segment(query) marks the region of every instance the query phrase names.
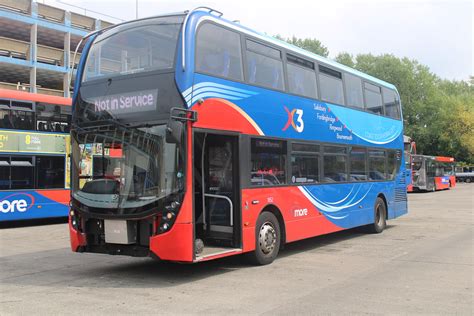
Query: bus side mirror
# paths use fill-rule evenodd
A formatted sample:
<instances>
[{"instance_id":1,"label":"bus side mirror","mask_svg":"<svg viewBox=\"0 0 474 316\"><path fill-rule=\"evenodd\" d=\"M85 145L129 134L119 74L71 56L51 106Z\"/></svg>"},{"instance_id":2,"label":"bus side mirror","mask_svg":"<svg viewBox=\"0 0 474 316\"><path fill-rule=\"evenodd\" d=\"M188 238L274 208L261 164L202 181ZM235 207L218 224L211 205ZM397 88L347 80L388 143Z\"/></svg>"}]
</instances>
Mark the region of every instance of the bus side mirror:
<instances>
[{"instance_id":1,"label":"bus side mirror","mask_svg":"<svg viewBox=\"0 0 474 316\"><path fill-rule=\"evenodd\" d=\"M180 144L181 142L184 126L183 122L178 121L174 120L170 120L167 125L166 132L166 141L167 143L176 144Z\"/></svg>"}]
</instances>

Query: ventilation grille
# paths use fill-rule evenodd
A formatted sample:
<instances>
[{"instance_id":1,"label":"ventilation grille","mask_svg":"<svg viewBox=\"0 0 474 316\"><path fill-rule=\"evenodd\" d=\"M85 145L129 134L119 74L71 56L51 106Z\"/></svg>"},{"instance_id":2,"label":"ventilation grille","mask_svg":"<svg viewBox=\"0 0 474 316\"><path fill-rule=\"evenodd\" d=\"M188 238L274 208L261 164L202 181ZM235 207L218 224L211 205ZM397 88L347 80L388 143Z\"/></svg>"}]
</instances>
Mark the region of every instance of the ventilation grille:
<instances>
[{"instance_id":1,"label":"ventilation grille","mask_svg":"<svg viewBox=\"0 0 474 316\"><path fill-rule=\"evenodd\" d=\"M407 195L406 188L404 187L398 187L400 188L395 188L395 202L400 202L407 201Z\"/></svg>"}]
</instances>

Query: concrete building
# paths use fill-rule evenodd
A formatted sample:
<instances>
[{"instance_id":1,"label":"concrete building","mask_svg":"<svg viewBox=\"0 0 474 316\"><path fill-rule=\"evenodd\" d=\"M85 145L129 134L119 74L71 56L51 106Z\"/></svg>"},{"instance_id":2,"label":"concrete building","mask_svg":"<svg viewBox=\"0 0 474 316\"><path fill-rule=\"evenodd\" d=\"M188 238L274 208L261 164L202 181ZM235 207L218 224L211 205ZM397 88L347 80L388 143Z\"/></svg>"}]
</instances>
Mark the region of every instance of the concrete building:
<instances>
[{"instance_id":1,"label":"concrete building","mask_svg":"<svg viewBox=\"0 0 474 316\"><path fill-rule=\"evenodd\" d=\"M82 37L92 31L110 26L112 23L29 0L0 0L0 89L9 89L60 96L70 97L68 86L69 73L71 69L74 50ZM77 54L75 62L76 66L81 54Z\"/></svg>"}]
</instances>

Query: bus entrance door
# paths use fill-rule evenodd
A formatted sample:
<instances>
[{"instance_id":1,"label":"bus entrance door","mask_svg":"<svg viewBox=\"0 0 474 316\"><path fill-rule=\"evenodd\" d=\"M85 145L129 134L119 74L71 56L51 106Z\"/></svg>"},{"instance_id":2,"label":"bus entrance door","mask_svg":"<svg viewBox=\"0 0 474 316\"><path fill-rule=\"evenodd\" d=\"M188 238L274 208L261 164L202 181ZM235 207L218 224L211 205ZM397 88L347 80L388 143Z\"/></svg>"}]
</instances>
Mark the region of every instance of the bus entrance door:
<instances>
[{"instance_id":1,"label":"bus entrance door","mask_svg":"<svg viewBox=\"0 0 474 316\"><path fill-rule=\"evenodd\" d=\"M240 209L239 200L240 192L238 170L238 136L230 135L221 135L206 133L194 133L194 158L195 226L196 241L201 240L205 248L210 246L219 247L240 247L239 231L240 227Z\"/></svg>"}]
</instances>

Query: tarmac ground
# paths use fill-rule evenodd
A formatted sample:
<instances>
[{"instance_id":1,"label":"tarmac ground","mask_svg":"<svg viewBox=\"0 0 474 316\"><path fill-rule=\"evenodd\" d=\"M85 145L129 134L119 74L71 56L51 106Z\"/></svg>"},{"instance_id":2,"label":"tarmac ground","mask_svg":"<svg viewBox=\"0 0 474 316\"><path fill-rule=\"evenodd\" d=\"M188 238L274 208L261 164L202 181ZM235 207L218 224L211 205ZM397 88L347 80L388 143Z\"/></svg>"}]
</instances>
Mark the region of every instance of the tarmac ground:
<instances>
[{"instance_id":1,"label":"tarmac ground","mask_svg":"<svg viewBox=\"0 0 474 316\"><path fill-rule=\"evenodd\" d=\"M0 229L0 314L136 314L191 314L363 314L473 314L473 213L474 185L461 183L451 190L428 193L409 194L409 214L388 222L388 228L379 235L366 234L357 229L327 235L289 244L272 264L258 267L249 265L239 256L191 265L161 262L148 258L137 258L91 254L79 254L70 252L67 224L57 224Z\"/></svg>"}]
</instances>

